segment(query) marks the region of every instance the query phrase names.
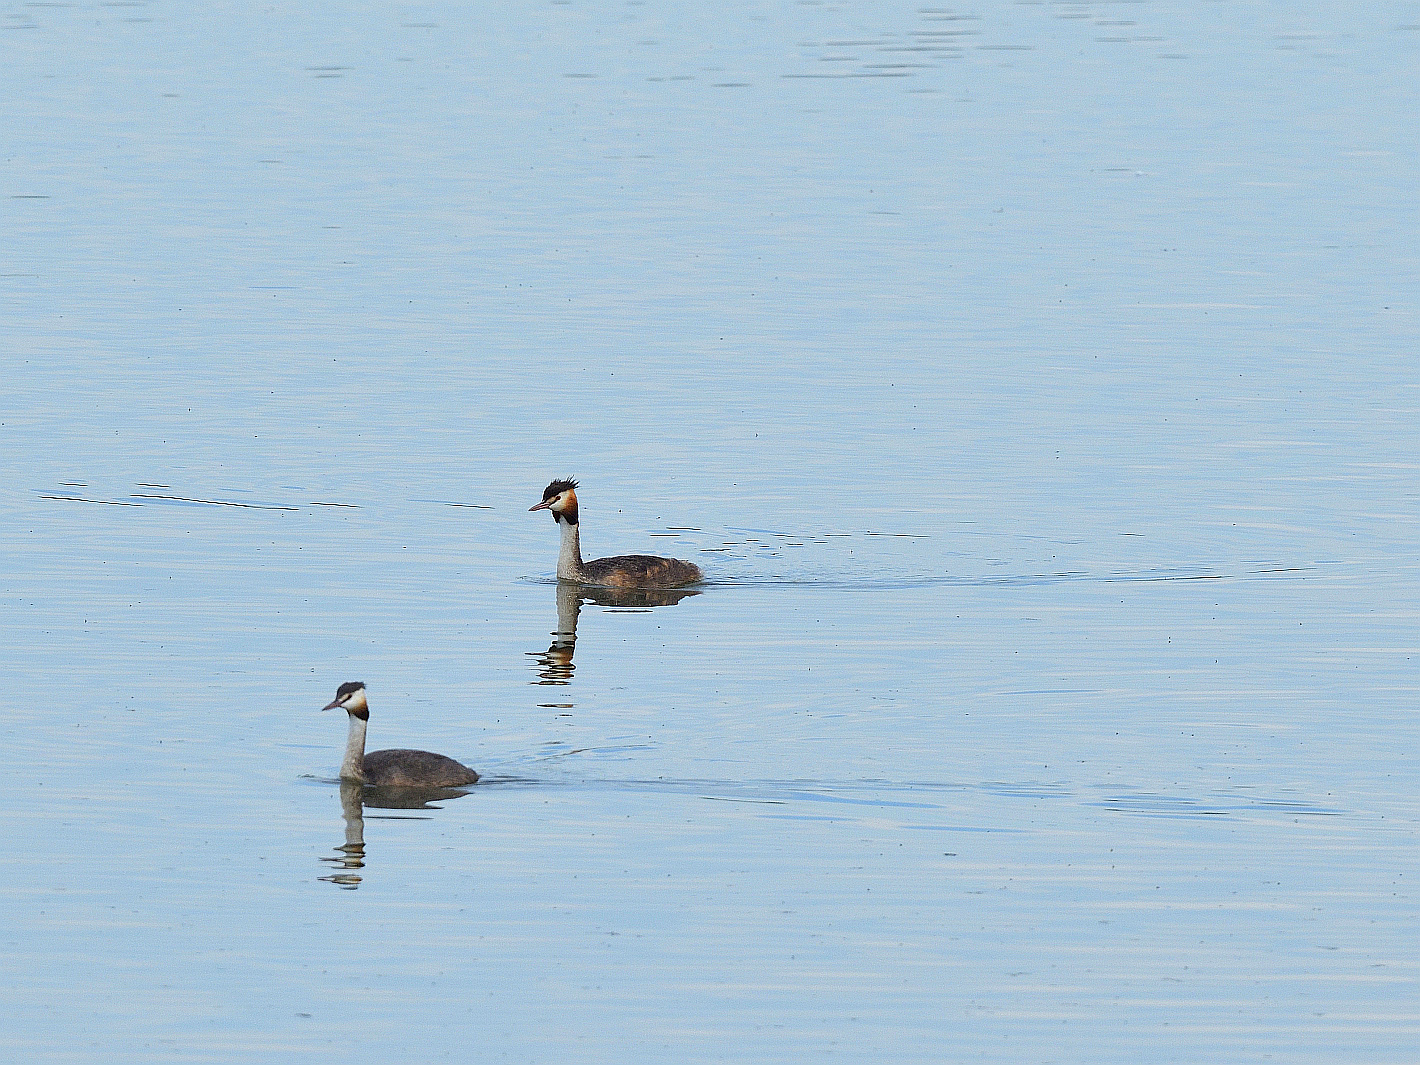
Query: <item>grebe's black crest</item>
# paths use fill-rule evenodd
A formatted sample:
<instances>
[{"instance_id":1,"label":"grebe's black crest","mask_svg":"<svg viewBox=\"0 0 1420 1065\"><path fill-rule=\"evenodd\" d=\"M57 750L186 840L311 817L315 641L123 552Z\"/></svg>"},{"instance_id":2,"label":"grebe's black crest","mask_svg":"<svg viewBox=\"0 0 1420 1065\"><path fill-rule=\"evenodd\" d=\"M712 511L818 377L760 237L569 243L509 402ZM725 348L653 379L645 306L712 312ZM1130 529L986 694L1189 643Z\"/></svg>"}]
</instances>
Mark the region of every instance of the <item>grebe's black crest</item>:
<instances>
[{"instance_id":1,"label":"grebe's black crest","mask_svg":"<svg viewBox=\"0 0 1420 1065\"><path fill-rule=\"evenodd\" d=\"M364 682L347 682L340 685L336 694L336 699L339 700L354 692L365 688Z\"/></svg>"},{"instance_id":2,"label":"grebe's black crest","mask_svg":"<svg viewBox=\"0 0 1420 1065\"><path fill-rule=\"evenodd\" d=\"M554 480L548 485L543 494L543 501L549 500L568 490L574 490L578 487L578 483L575 479L568 478Z\"/></svg>"}]
</instances>

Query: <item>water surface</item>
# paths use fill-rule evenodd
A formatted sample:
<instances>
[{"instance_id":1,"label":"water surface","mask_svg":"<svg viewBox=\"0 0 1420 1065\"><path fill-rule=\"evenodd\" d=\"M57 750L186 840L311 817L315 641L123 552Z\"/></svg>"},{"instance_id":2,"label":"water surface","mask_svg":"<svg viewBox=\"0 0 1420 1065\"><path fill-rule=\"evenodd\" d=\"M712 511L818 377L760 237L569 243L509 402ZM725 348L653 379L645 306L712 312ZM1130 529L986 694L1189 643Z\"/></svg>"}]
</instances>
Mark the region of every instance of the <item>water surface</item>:
<instances>
[{"instance_id":1,"label":"water surface","mask_svg":"<svg viewBox=\"0 0 1420 1065\"><path fill-rule=\"evenodd\" d=\"M887 3L572 3L352 9L336 5L12 4L5 12L3 196L0 626L9 654L0 718L9 764L0 1049L23 1061L435 1060L595 1061L1410 1061L1420 1049L1415 927L1417 622L1416 114L1420 28L1413 6L990 3L972 10ZM555 584L556 530L530 507L552 477L578 476L587 556L648 550L697 561L708 582L675 602L572 595ZM349 678L370 685L372 746L426 746L474 765L486 779L462 795L354 796L336 782L345 722L317 710Z\"/></svg>"}]
</instances>

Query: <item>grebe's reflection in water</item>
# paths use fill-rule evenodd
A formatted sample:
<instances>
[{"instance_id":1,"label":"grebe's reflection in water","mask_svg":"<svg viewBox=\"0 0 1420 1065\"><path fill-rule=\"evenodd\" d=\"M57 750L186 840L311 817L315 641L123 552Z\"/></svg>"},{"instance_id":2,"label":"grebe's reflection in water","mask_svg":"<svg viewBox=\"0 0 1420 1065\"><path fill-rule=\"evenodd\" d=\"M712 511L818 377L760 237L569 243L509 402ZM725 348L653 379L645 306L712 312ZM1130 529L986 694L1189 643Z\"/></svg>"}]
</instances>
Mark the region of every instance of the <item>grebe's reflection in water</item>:
<instances>
[{"instance_id":1,"label":"grebe's reflection in water","mask_svg":"<svg viewBox=\"0 0 1420 1065\"><path fill-rule=\"evenodd\" d=\"M557 624L550 647L544 652L528 652L536 660L537 680L532 683L547 685L564 685L570 683L575 669L573 660L579 616L583 601L612 609L644 610L675 605L685 598L700 594L699 590L684 588L658 589L639 589L590 586L560 579L556 590Z\"/></svg>"},{"instance_id":2,"label":"grebe's reflection in water","mask_svg":"<svg viewBox=\"0 0 1420 1065\"><path fill-rule=\"evenodd\" d=\"M435 810L441 808L430 804L467 795L467 788L380 787L363 785L354 781L340 781L340 797L345 826L344 843L336 848L337 856L321 858L337 867L337 872L319 878L348 890L356 889L363 879L358 870L365 866L364 809ZM405 817L389 819L426 819Z\"/></svg>"}]
</instances>

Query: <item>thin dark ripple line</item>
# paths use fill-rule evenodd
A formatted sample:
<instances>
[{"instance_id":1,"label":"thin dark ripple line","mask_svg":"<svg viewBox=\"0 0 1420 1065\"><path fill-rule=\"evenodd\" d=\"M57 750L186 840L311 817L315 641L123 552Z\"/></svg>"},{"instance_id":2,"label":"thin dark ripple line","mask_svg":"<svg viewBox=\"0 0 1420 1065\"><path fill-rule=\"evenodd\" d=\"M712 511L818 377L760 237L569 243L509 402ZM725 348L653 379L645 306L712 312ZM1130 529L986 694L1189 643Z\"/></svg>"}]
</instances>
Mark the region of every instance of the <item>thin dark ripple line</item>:
<instances>
[{"instance_id":1,"label":"thin dark ripple line","mask_svg":"<svg viewBox=\"0 0 1420 1065\"><path fill-rule=\"evenodd\" d=\"M301 508L294 506L253 504L237 502L197 498L166 494L134 493L130 498L173 501L215 506L224 506L236 508L275 511L297 511Z\"/></svg>"},{"instance_id":2,"label":"thin dark ripple line","mask_svg":"<svg viewBox=\"0 0 1420 1065\"><path fill-rule=\"evenodd\" d=\"M144 504L124 501L106 500L66 495L40 494L39 499L59 501L74 501L116 506L135 507L142 507Z\"/></svg>"}]
</instances>

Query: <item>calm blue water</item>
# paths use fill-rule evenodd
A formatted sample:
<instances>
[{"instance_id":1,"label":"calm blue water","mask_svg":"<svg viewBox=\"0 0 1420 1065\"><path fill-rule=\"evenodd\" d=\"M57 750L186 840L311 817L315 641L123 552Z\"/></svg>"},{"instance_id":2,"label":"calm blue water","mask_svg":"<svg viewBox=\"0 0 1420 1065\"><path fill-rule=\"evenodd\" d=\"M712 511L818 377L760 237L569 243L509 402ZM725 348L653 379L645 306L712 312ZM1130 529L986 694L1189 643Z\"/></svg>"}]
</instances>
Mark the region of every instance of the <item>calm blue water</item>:
<instances>
[{"instance_id":1,"label":"calm blue water","mask_svg":"<svg viewBox=\"0 0 1420 1065\"><path fill-rule=\"evenodd\" d=\"M1414 4L990 3L970 9L874 3L571 3L515 5L12 4L3 9L0 198L0 635L8 652L0 732L8 762L0 900L0 1057L29 1062L405 1061L1408 1062L1420 1057L1418 863L1420 381L1417 346L1420 12ZM646 550L696 560L710 580L674 605L558 599L553 523L526 510L562 475L578 476L587 556ZM349 678L369 684L372 746L427 746L486 775L470 793L400 808L337 785L345 720L317 709Z\"/></svg>"}]
</instances>

